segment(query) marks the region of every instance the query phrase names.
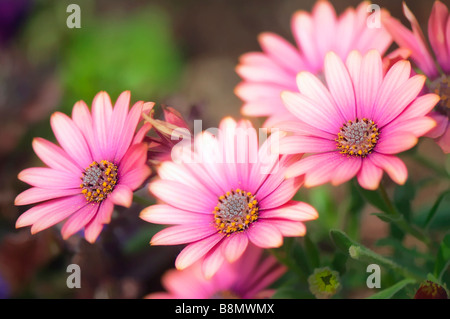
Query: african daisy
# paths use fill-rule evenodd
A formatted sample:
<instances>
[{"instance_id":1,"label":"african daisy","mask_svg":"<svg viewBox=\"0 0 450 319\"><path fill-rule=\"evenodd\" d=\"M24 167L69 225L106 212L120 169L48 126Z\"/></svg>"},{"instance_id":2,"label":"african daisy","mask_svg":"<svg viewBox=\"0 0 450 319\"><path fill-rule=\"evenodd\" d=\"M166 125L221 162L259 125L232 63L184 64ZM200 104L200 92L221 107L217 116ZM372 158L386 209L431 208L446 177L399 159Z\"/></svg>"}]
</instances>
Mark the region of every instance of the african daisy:
<instances>
[{"instance_id":1,"label":"african daisy","mask_svg":"<svg viewBox=\"0 0 450 319\"><path fill-rule=\"evenodd\" d=\"M181 270L172 269L167 271L162 278L162 284L167 292L158 292L149 294L144 298L153 299L250 299L269 298L276 292L272 289L267 289L271 284L282 276L286 271L286 267L278 263L276 259L271 255L265 256L263 249L250 244L247 250L236 262L232 263L225 262L217 273L211 279L206 279L203 275L201 261L197 262L185 269Z\"/></svg>"},{"instance_id":2,"label":"african daisy","mask_svg":"<svg viewBox=\"0 0 450 319\"><path fill-rule=\"evenodd\" d=\"M161 203L143 209L141 218L152 223L176 225L167 228L154 235L151 241L151 245L171 245L188 244L179 254L175 262L176 268L182 270L203 257L202 268L206 277L211 277L225 260L233 262L239 258L245 250L249 242L263 248L282 246L284 236L303 236L306 231L304 221L315 219L318 215L313 207L305 203L291 200L303 183L303 177L284 179L286 169L289 163L300 158L296 156L280 156L272 152L278 140L278 133L273 133L258 149L258 140L256 131L249 121L242 120L237 123L232 118L226 118L221 121L218 132L214 135L207 130L195 137L193 151L186 149L184 161L167 161L162 163L158 170L159 179L152 181L149 185L149 190Z\"/></svg>"},{"instance_id":3,"label":"african daisy","mask_svg":"<svg viewBox=\"0 0 450 319\"><path fill-rule=\"evenodd\" d=\"M150 127L149 123L144 125L135 133L143 112L148 112L154 103L137 102L129 111L130 93L126 91L119 96L113 108L108 93L99 92L94 99L91 113L87 105L82 100L76 103L72 112L72 118L60 112L53 113L50 120L52 129L60 146L41 138L34 138L32 146L37 155L48 167L38 167L28 168L19 173L18 178L33 187L16 196L15 205L38 204L23 213L16 222L16 227L32 226L30 231L34 234L67 219L61 230L64 240L84 228L84 237L90 242L95 242L104 224L109 224L115 204L128 207L132 204L133 191L139 187L150 174L150 169L146 164L147 145L141 142Z\"/></svg>"},{"instance_id":4,"label":"african daisy","mask_svg":"<svg viewBox=\"0 0 450 319\"><path fill-rule=\"evenodd\" d=\"M268 32L261 34L258 39L263 52L252 52L242 55L236 70L243 80L235 89L236 95L244 101L241 111L245 116L269 117L263 126L269 127L291 116L281 101L280 93L285 90L296 90L296 75L302 71L308 71L317 75L322 75L324 58L328 51L333 51L344 60L353 49L365 53L372 49L377 49L382 55L391 44L392 40L389 34L381 27L372 26L368 23L370 12L370 2L364 1L356 8L349 7L341 15L337 16L334 7L327 1L322 0L315 3L311 14L300 10L291 17L291 28L297 47L278 35Z\"/></svg>"},{"instance_id":5,"label":"african daisy","mask_svg":"<svg viewBox=\"0 0 450 319\"><path fill-rule=\"evenodd\" d=\"M301 72L297 78L299 92L286 91L282 93L282 98L288 110L295 116L295 120L286 122L279 126L295 134L281 138L279 149L281 154L311 153L308 157L302 159L290 167L287 172L287 177L297 176L305 174L305 186L314 186L329 182L336 186L356 176L361 187L372 190L378 188L383 172L387 172L394 182L402 184L407 180L407 170L404 164L395 154L409 149L417 143L418 138L435 126L435 121L426 115L438 101L439 97L433 93L419 96L426 78L422 75L411 76L410 62L403 60L395 63L384 76L381 57L375 49L362 56L358 51L353 51L346 60L346 65L333 51L326 55L324 69L326 86L315 76L308 72Z\"/></svg>"},{"instance_id":6,"label":"african daisy","mask_svg":"<svg viewBox=\"0 0 450 319\"><path fill-rule=\"evenodd\" d=\"M386 28L391 34L396 43L402 48L410 50L411 54L411 59L422 73L423 72L429 79L426 85L428 91L436 93L440 96L440 101L429 115L437 121L437 126L426 135L435 139L445 153L450 153L450 59L450 17L448 9L441 1L435 1L428 22L428 38L431 48L429 46L417 20L404 2L403 5L403 10L406 17L412 25L412 31L403 26L400 21L385 13L382 20Z\"/></svg>"}]
</instances>

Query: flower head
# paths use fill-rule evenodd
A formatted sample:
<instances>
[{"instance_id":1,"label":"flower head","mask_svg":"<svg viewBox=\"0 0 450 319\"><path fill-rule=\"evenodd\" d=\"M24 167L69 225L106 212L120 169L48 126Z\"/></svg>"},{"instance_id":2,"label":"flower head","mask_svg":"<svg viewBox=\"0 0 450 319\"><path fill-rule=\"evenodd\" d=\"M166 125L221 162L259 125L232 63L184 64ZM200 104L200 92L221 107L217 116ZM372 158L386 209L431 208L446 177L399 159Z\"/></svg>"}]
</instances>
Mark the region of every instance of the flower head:
<instances>
[{"instance_id":1,"label":"flower head","mask_svg":"<svg viewBox=\"0 0 450 319\"><path fill-rule=\"evenodd\" d=\"M279 264L273 256L264 256L264 250L253 245L250 245L246 253L235 262L231 263L225 262L220 268L218 272L211 279L206 279L203 275L201 262L198 261L187 268L182 270L171 269L164 274L162 278L162 284L167 292L158 292L147 295L146 298L153 299L247 299L270 298L273 294L275 290L267 289L272 283L283 275L286 271L286 267Z\"/></svg>"},{"instance_id":2,"label":"flower head","mask_svg":"<svg viewBox=\"0 0 450 319\"><path fill-rule=\"evenodd\" d=\"M16 205L38 204L23 213L16 222L16 228L31 226L31 233L36 233L67 219L61 230L62 236L66 239L83 228L85 237L90 242L94 242L100 233L104 224L109 224L114 205L129 207L132 202L133 191L139 187L150 174L150 169L146 164L147 145L141 142L150 127L149 123L145 124L136 132L142 112L148 112L154 103L137 102L129 111L130 94L127 90L121 94L113 107L107 93L99 92L93 100L92 113L83 101L77 102L72 110L72 118L60 112L54 113L51 118L51 126L60 146L41 138L34 138L33 147L37 155L48 167L36 167L26 169L19 173L18 178L34 187L19 194L14 201Z\"/></svg>"},{"instance_id":3,"label":"flower head","mask_svg":"<svg viewBox=\"0 0 450 319\"><path fill-rule=\"evenodd\" d=\"M415 299L448 299L448 296L446 291L444 287L440 286L440 285L429 280L427 280L421 284L419 288L416 292L414 298Z\"/></svg>"},{"instance_id":4,"label":"flower head","mask_svg":"<svg viewBox=\"0 0 450 319\"><path fill-rule=\"evenodd\" d=\"M298 156L280 156L270 151L278 139L278 134L272 133L259 149L256 131L247 120L236 123L232 118L223 119L215 136L207 130L195 137L193 152L190 147L184 150L187 161L163 162L158 170L159 179L150 183L149 190L162 203L145 208L141 214L141 218L152 223L176 225L158 232L151 240L151 245L169 245L188 244L178 256L175 263L177 269L184 269L203 257L202 269L207 277L211 277L225 260L233 263L242 255L249 242L263 248L282 246L283 236L303 236L307 230L302 222L317 218L317 211L308 204L291 200L302 184L303 177L288 179L284 178L287 166L293 160L297 160Z\"/></svg>"},{"instance_id":5,"label":"flower head","mask_svg":"<svg viewBox=\"0 0 450 319\"><path fill-rule=\"evenodd\" d=\"M308 277L308 282L310 290L317 299L327 299L332 297L338 292L341 287L339 273L330 269L329 267L315 269L313 274Z\"/></svg>"},{"instance_id":6,"label":"flower head","mask_svg":"<svg viewBox=\"0 0 450 319\"><path fill-rule=\"evenodd\" d=\"M241 112L249 116L261 116L268 117L265 126L269 127L291 116L280 99L280 93L285 90L296 90L296 74L302 71L308 71L316 75L321 75L323 71L323 64L325 56L328 51L333 51L344 60L353 49L365 53L372 49L376 49L383 55L392 42L391 37L381 25L376 27L369 24L370 5L369 1L364 1L356 8L349 7L338 17L330 1L320 0L314 6L311 14L304 11L298 11L291 18L291 28L297 47L281 37L275 34L267 32L260 35L258 39L262 48L263 52L252 52L244 54L241 58L236 70L243 80L236 88L235 92L244 102Z\"/></svg>"},{"instance_id":7,"label":"flower head","mask_svg":"<svg viewBox=\"0 0 450 319\"><path fill-rule=\"evenodd\" d=\"M406 5L406 3L403 3L403 10L404 14L411 24L412 30L407 29L400 21L392 17L386 12L383 15L383 24L392 36L394 40L401 48L409 50L411 59L421 72L425 74L429 79L426 85L427 90L440 95L440 101L429 115L436 120L437 126L426 134L429 137L434 138L445 153L450 153L450 88L449 84L450 78L450 25L449 21L450 15L447 7L441 1L435 1L428 22L428 42L416 18Z\"/></svg>"},{"instance_id":8,"label":"flower head","mask_svg":"<svg viewBox=\"0 0 450 319\"><path fill-rule=\"evenodd\" d=\"M297 120L285 122L279 126L294 133L280 140L280 154L312 153L307 157L302 159L290 167L287 172L287 177L305 174L305 186L314 186L329 182L338 185L356 176L360 185L367 189L377 189L384 170L397 184L403 184L407 178L407 170L404 164L395 154L409 149L417 143L418 138L435 126L435 121L425 115L432 109L440 98L432 93L419 96L425 81L425 76L417 75L410 77L411 67L408 61L398 61L383 75L381 55L373 49L363 56L358 51L353 51L346 60L346 64L333 52L327 53L324 72L327 86L309 72L303 72L298 75L297 82L300 92L283 91L282 98L287 108Z\"/></svg>"}]
</instances>

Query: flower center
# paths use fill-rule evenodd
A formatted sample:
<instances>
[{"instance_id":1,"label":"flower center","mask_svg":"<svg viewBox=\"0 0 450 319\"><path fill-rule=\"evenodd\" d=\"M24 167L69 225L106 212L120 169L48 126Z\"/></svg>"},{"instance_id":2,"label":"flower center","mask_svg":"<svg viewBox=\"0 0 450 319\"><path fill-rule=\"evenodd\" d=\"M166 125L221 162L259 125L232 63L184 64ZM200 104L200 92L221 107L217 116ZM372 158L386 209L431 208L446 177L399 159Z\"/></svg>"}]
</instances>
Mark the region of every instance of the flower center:
<instances>
[{"instance_id":1,"label":"flower center","mask_svg":"<svg viewBox=\"0 0 450 319\"><path fill-rule=\"evenodd\" d=\"M435 107L436 111L450 118L450 75L442 75L441 77L433 81L429 86L430 91L440 96L440 100Z\"/></svg>"},{"instance_id":2,"label":"flower center","mask_svg":"<svg viewBox=\"0 0 450 319\"><path fill-rule=\"evenodd\" d=\"M112 163L108 161L102 160L99 164L95 161L88 166L85 170L81 178L82 182L80 186L85 197L88 202L101 202L113 191L114 187L117 183L118 178L117 173L117 166Z\"/></svg>"},{"instance_id":3,"label":"flower center","mask_svg":"<svg viewBox=\"0 0 450 319\"><path fill-rule=\"evenodd\" d=\"M248 228L250 224L258 219L258 213L259 209L257 201L252 193L243 191L238 188L236 191L232 190L224 195L220 196L214 211L215 225L219 232L230 235L232 233L242 231Z\"/></svg>"},{"instance_id":4,"label":"flower center","mask_svg":"<svg viewBox=\"0 0 450 319\"><path fill-rule=\"evenodd\" d=\"M371 153L378 141L380 132L379 131L376 124L371 120L364 118L361 120L357 118L354 122L350 120L341 127L337 138L335 139L337 148L341 154L345 154L357 157L364 157Z\"/></svg>"}]
</instances>

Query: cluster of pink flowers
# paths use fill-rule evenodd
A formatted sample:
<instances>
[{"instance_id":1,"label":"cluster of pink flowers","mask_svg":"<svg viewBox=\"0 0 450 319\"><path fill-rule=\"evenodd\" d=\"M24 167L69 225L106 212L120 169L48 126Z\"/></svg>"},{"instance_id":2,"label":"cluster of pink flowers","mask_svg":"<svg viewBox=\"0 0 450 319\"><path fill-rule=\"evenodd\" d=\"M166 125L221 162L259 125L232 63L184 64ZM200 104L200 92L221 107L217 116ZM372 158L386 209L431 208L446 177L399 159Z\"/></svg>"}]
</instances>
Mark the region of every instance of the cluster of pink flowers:
<instances>
[{"instance_id":1,"label":"cluster of pink flowers","mask_svg":"<svg viewBox=\"0 0 450 319\"><path fill-rule=\"evenodd\" d=\"M363 2L356 8L349 8L338 16L329 1L318 0L311 13L299 11L292 16L292 31L296 45L273 33L263 33L258 37L262 51L243 54L235 71L243 78L234 91L243 100L242 113L247 116L265 118L264 129L256 130L249 120L222 119L217 129L209 129L191 137L188 123L173 108L164 108L165 121L153 118L154 103L139 101L129 110L130 92L122 93L113 106L107 93L101 92L93 99L91 111L83 101L75 103L71 117L58 112L52 115L50 123L59 146L40 137L33 140L33 149L47 167L27 168L19 174L18 179L32 186L17 196L15 205L33 205L18 218L16 227L31 226L31 232L35 233L64 222L60 232L64 240L81 231L88 242L95 243L104 225L110 222L115 205L130 207L136 189L146 186L158 203L143 209L139 217L150 223L172 225L152 236L151 245L186 245L175 260L176 270L168 271L162 282L169 292L148 296L168 298L253 297L271 295L261 292L286 271L272 258L260 258L266 248L281 247L284 237L305 236L306 224L320 215L310 204L293 199L302 186L311 187L327 183L338 185L355 178L361 187L372 190L378 189L384 171L397 184L404 184L408 175L407 167L397 154L410 149L424 136L434 137L445 153L450 152L450 87L450 20L447 8L439 0L434 3L428 26L428 38L431 50L414 16L404 4L404 12L413 27L411 32L386 11L381 9L379 26L368 26L368 2ZM386 55L386 51L395 42L399 49ZM264 141L261 132L269 135ZM244 283L238 279L248 277Z\"/></svg>"}]
</instances>

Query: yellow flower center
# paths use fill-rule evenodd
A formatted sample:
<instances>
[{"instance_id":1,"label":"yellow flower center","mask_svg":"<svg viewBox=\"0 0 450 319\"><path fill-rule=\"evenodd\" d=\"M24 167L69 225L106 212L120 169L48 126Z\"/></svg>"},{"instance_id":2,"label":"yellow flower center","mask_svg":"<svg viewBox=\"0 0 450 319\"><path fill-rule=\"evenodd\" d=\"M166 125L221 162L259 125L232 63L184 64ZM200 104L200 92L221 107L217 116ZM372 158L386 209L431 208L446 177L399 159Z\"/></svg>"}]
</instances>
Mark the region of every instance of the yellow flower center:
<instances>
[{"instance_id":1,"label":"yellow flower center","mask_svg":"<svg viewBox=\"0 0 450 319\"><path fill-rule=\"evenodd\" d=\"M82 182L80 186L85 197L88 202L100 202L107 198L107 195L111 193L116 185L118 180L117 171L117 166L112 163L108 161L103 160L98 163L95 161L88 166L85 170L81 178Z\"/></svg>"},{"instance_id":2,"label":"yellow flower center","mask_svg":"<svg viewBox=\"0 0 450 319\"><path fill-rule=\"evenodd\" d=\"M341 154L345 154L348 156L361 157L365 157L372 152L378 141L380 132L379 131L376 124L371 120L364 118L360 120L358 118L354 121L350 120L341 127L337 138L335 139L337 148Z\"/></svg>"},{"instance_id":3,"label":"yellow flower center","mask_svg":"<svg viewBox=\"0 0 450 319\"><path fill-rule=\"evenodd\" d=\"M232 190L219 197L217 206L215 207L214 214L214 223L219 232L229 235L235 232L243 231L249 227L249 225L258 219L258 212L259 210L258 203L255 197L252 193L238 189L236 190Z\"/></svg>"}]
</instances>

